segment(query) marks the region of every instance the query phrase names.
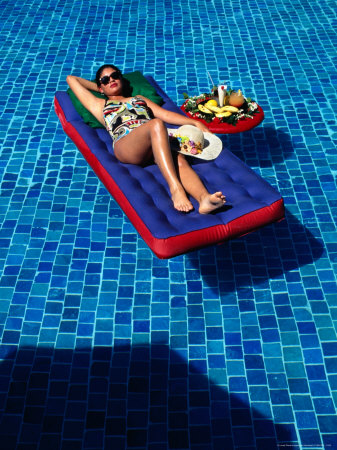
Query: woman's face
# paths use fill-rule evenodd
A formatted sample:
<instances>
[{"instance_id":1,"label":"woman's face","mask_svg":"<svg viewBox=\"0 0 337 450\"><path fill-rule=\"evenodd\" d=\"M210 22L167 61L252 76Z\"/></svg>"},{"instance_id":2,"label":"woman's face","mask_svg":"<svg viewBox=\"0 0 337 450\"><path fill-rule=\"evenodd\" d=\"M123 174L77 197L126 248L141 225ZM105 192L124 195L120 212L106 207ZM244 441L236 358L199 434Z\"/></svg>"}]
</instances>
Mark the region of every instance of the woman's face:
<instances>
[{"instance_id":1,"label":"woman's face","mask_svg":"<svg viewBox=\"0 0 337 450\"><path fill-rule=\"evenodd\" d=\"M105 94L107 96L121 95L122 89L122 82L121 77L114 79L112 75L116 73L116 70L110 67L106 67L108 68L104 68L101 74L100 78L101 82L100 87L101 92Z\"/></svg>"}]
</instances>

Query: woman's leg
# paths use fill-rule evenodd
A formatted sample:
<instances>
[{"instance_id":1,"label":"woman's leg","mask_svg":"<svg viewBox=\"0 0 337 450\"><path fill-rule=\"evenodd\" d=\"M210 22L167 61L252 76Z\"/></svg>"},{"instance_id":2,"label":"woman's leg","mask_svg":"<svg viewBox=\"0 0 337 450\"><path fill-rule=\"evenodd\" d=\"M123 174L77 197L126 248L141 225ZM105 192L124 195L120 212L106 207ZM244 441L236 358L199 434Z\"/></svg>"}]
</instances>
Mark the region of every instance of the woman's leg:
<instances>
[{"instance_id":1,"label":"woman's leg","mask_svg":"<svg viewBox=\"0 0 337 450\"><path fill-rule=\"evenodd\" d=\"M203 214L207 214L220 207L223 206L226 200L224 195L220 191L213 194L209 193L197 174L191 167L182 154L178 154L178 170L180 179L183 186L186 191L199 202L199 213Z\"/></svg>"},{"instance_id":2,"label":"woman's leg","mask_svg":"<svg viewBox=\"0 0 337 450\"><path fill-rule=\"evenodd\" d=\"M207 214L220 207L225 203L225 198L220 191L210 195L198 176L185 159L183 155L178 154L177 158L179 179L177 173L169 144L167 130L163 122L159 119L153 119L135 129L116 143L114 148L114 152L116 156L121 162L140 165L149 160L152 154L168 185L170 190L174 206L178 211L188 212L192 210L193 206L186 196L186 191L199 202L199 213L203 214Z\"/></svg>"},{"instance_id":3,"label":"woman's leg","mask_svg":"<svg viewBox=\"0 0 337 450\"><path fill-rule=\"evenodd\" d=\"M178 210L184 212L192 211L193 206L188 199L185 191L178 177L176 169L173 160L171 150L169 144L167 130L163 122L159 119L153 119L135 129L125 137L116 142L114 148L114 152L116 156L121 162L140 165L149 160L152 154L168 185L170 190L174 207Z\"/></svg>"}]
</instances>

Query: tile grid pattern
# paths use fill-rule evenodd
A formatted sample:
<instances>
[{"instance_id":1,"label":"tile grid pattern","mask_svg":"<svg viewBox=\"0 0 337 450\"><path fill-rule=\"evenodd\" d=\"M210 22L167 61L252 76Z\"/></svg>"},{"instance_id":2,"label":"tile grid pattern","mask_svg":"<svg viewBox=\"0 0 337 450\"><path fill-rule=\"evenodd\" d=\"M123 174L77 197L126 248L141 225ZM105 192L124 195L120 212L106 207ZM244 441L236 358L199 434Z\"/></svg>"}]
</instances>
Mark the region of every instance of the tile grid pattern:
<instances>
[{"instance_id":1,"label":"tile grid pattern","mask_svg":"<svg viewBox=\"0 0 337 450\"><path fill-rule=\"evenodd\" d=\"M3 4L0 12L2 93L0 173L0 318L1 348L0 431L3 448L146 448L153 449L176 448L275 448L282 445L307 448L337 448L337 344L336 333L337 311L337 202L336 179L337 166L336 87L336 4L332 0L315 3L283 0L212 2L148 0L140 7L136 0L87 2L60 0L54 7L48 2L9 1ZM194 94L209 90L208 70L214 80L224 80L257 100L267 115L261 127L245 134L223 137L224 144L283 193L287 210L287 220L235 241L163 262L154 257L63 132L51 106L56 89L66 89L65 76L70 73L91 77L97 65L110 60L126 71L139 70L152 75L179 105L183 92Z\"/></svg>"}]
</instances>

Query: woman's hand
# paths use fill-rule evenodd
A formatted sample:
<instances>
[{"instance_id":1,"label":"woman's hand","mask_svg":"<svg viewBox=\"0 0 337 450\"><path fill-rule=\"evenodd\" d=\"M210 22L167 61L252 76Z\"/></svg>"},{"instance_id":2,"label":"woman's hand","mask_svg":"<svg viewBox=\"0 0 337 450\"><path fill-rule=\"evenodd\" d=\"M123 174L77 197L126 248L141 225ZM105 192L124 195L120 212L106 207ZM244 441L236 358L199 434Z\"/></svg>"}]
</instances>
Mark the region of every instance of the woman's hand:
<instances>
[{"instance_id":1,"label":"woman's hand","mask_svg":"<svg viewBox=\"0 0 337 450\"><path fill-rule=\"evenodd\" d=\"M202 122L198 121L194 121L193 125L200 129L201 131L211 133L211 132L207 126Z\"/></svg>"}]
</instances>

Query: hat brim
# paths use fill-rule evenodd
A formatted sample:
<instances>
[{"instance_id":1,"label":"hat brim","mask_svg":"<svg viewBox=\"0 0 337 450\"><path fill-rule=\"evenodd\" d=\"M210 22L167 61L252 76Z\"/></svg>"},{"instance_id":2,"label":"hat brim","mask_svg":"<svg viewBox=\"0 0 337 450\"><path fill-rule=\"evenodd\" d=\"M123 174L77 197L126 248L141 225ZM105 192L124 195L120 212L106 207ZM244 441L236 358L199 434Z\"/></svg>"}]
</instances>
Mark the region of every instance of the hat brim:
<instances>
[{"instance_id":1,"label":"hat brim","mask_svg":"<svg viewBox=\"0 0 337 450\"><path fill-rule=\"evenodd\" d=\"M184 155L193 157L205 160L211 160L216 159L222 150L223 146L221 139L214 134L207 132L203 132L204 136L204 147L202 152L196 155L192 155L192 154L182 150L176 146L171 146L172 149ZM177 128L168 128L168 133L174 134L177 130Z\"/></svg>"}]
</instances>

